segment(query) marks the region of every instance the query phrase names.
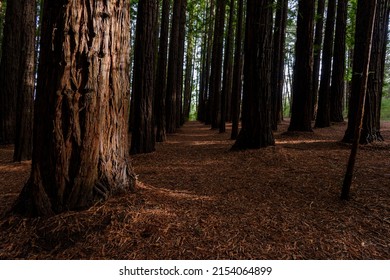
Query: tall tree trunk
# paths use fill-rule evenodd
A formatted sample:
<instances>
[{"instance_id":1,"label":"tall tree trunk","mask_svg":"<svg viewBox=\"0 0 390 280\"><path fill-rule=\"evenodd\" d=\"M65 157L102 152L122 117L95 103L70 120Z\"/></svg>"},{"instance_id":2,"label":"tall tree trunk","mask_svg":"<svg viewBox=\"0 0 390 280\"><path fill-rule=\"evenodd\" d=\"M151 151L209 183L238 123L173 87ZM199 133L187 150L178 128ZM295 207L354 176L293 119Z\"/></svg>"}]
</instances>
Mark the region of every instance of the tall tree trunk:
<instances>
[{"instance_id":1,"label":"tall tree trunk","mask_svg":"<svg viewBox=\"0 0 390 280\"><path fill-rule=\"evenodd\" d=\"M159 48L158 60L157 65L157 70L155 92L155 109L156 115L155 117L157 129L156 132L156 142L164 142L166 139L166 116L165 105L167 81L167 61L168 47L169 25L169 20L170 0L163 0L162 8L161 21L161 26Z\"/></svg>"},{"instance_id":2,"label":"tall tree trunk","mask_svg":"<svg viewBox=\"0 0 390 280\"><path fill-rule=\"evenodd\" d=\"M318 0L317 3L316 22L314 39L313 58L313 89L311 109L312 111L312 119L314 120L316 116L317 112L318 98L318 92L320 75L321 55L323 40L324 13L325 9L325 0Z\"/></svg>"},{"instance_id":3,"label":"tall tree trunk","mask_svg":"<svg viewBox=\"0 0 390 280\"><path fill-rule=\"evenodd\" d=\"M270 71L271 67L272 37L272 1L252 0L248 0L247 5L246 35L245 40L244 90L243 99L242 128L231 150L254 149L274 145L274 139L271 126L270 104L271 92L270 82L271 78Z\"/></svg>"},{"instance_id":4,"label":"tall tree trunk","mask_svg":"<svg viewBox=\"0 0 390 280\"><path fill-rule=\"evenodd\" d=\"M193 74L193 69L194 51L195 45L193 41L194 40L192 32L188 32L187 49L186 65L185 74L185 84L184 82L185 87L184 91L183 114L184 117L182 121L188 121L189 119L191 100L192 88L193 80L192 82Z\"/></svg>"},{"instance_id":5,"label":"tall tree trunk","mask_svg":"<svg viewBox=\"0 0 390 280\"><path fill-rule=\"evenodd\" d=\"M289 129L289 131L312 131L311 125L312 115L311 109L312 95L313 56L313 34L314 12L314 1L310 0L299 0L297 27L297 39L295 47L295 57L294 74L292 90L293 99L292 103L291 118Z\"/></svg>"},{"instance_id":6,"label":"tall tree trunk","mask_svg":"<svg viewBox=\"0 0 390 280\"><path fill-rule=\"evenodd\" d=\"M178 77L177 77L179 65L179 34L180 20L182 1L184 0L174 0L172 20L169 50L168 68L166 100L166 125L167 133L176 133L177 107L177 103L178 93L177 91Z\"/></svg>"},{"instance_id":7,"label":"tall tree trunk","mask_svg":"<svg viewBox=\"0 0 390 280\"><path fill-rule=\"evenodd\" d=\"M145 0L139 2L137 11L136 44L136 48L134 54L134 91L133 95L134 101L134 114L135 112L134 126L132 130L131 145L130 154L149 153L155 151L155 135L153 117L154 84L155 80L155 48L157 40L156 35L158 16L158 0Z\"/></svg>"},{"instance_id":8,"label":"tall tree trunk","mask_svg":"<svg viewBox=\"0 0 390 280\"><path fill-rule=\"evenodd\" d=\"M215 39L214 32L214 23L213 25L215 18L215 0L210 0L210 11L208 21L208 41L206 61L206 69L205 78L206 76L205 89L205 124L207 125L211 124L211 111L212 111L210 91L211 87L211 71L212 57L213 43Z\"/></svg>"},{"instance_id":9,"label":"tall tree trunk","mask_svg":"<svg viewBox=\"0 0 390 280\"><path fill-rule=\"evenodd\" d=\"M16 106L18 87L20 83L19 74L21 42L20 30L23 10L22 6L23 4L21 0L16 0L14 1L7 1L6 15L5 20L4 33L2 47L2 57L0 67L0 143L5 144L10 144L15 142Z\"/></svg>"},{"instance_id":10,"label":"tall tree trunk","mask_svg":"<svg viewBox=\"0 0 390 280\"><path fill-rule=\"evenodd\" d=\"M216 13L214 32L214 39L212 55L211 77L210 88L210 94L209 98L211 113L211 125L213 129L219 128L220 118L221 101L220 99L221 95L220 91L221 91L222 72L223 48L223 38L224 32L225 12L226 4L225 0L217 0Z\"/></svg>"},{"instance_id":11,"label":"tall tree trunk","mask_svg":"<svg viewBox=\"0 0 390 280\"><path fill-rule=\"evenodd\" d=\"M372 32L371 21L375 14L372 10L377 1L368 1L358 0L358 8L356 18L356 22L355 43L353 63L351 93L349 104L348 121L348 126L342 142L353 143L356 135L356 128L360 126L359 111L363 111L364 115L369 114L374 114L371 110L369 102L361 102L360 97L364 94L367 89L367 82L363 79L366 63L370 63L371 57L371 35ZM360 133L365 134L359 130L359 137L361 142L365 144L366 140L365 137L360 137ZM364 108L359 108L360 106L366 104ZM369 92L366 98L370 99ZM370 51L367 55L368 49ZM369 73L368 76L372 76Z\"/></svg>"},{"instance_id":12,"label":"tall tree trunk","mask_svg":"<svg viewBox=\"0 0 390 280\"><path fill-rule=\"evenodd\" d=\"M185 48L186 26L186 14L187 0L181 0L180 18L179 29L179 38L178 61L177 78L178 76L177 83L177 91L176 107L177 105L176 112L176 128L180 128L183 122L182 120L183 114L183 104L182 106L183 98L183 88L184 66Z\"/></svg>"},{"instance_id":13,"label":"tall tree trunk","mask_svg":"<svg viewBox=\"0 0 390 280\"><path fill-rule=\"evenodd\" d=\"M271 76L272 88L272 93L271 97L272 103L272 109L271 113L272 121L272 129L277 131L277 125L282 119L282 99L283 95L284 73L285 40L287 20L288 4L288 0L278 0L277 5L277 9L275 19L275 23L273 39L273 68Z\"/></svg>"},{"instance_id":14,"label":"tall tree trunk","mask_svg":"<svg viewBox=\"0 0 390 280\"><path fill-rule=\"evenodd\" d=\"M326 23L322 60L321 77L319 93L319 97L318 110L315 125L317 128L330 127L330 98L332 65L333 49L334 32L335 20L336 4L336 0L328 0L327 16Z\"/></svg>"},{"instance_id":15,"label":"tall tree trunk","mask_svg":"<svg viewBox=\"0 0 390 280\"><path fill-rule=\"evenodd\" d=\"M42 31L41 50L35 112L32 168L30 178L24 187L14 207L15 211L30 215L45 215L89 207L98 199L105 199L114 191L128 191L134 187L135 175L128 157L128 137L127 128L129 81L130 35L129 2L124 0L90 1L45 1Z\"/></svg>"},{"instance_id":16,"label":"tall tree trunk","mask_svg":"<svg viewBox=\"0 0 390 280\"><path fill-rule=\"evenodd\" d=\"M243 21L244 13L243 4L243 0L238 0L238 12L237 10L238 15L236 29L236 39L235 46L234 63L233 76L232 99L232 126L231 139L236 140L238 133L240 114L241 93L242 85L242 45Z\"/></svg>"},{"instance_id":17,"label":"tall tree trunk","mask_svg":"<svg viewBox=\"0 0 390 280\"><path fill-rule=\"evenodd\" d=\"M343 100L345 93L345 82L346 60L346 33L348 8L348 0L338 0L337 14L334 47L334 52L333 67L332 78L330 102L330 120L333 122L344 122L343 111Z\"/></svg>"},{"instance_id":18,"label":"tall tree trunk","mask_svg":"<svg viewBox=\"0 0 390 280\"><path fill-rule=\"evenodd\" d=\"M20 23L21 32L19 33L21 37L20 40L21 46L20 50L19 73L19 81L17 94L16 115L15 138L14 161L30 160L32 155L32 137L33 115L33 107L35 72L35 34L36 24L35 20L36 8L34 0L28 0L21 3L20 8L22 11L22 17Z\"/></svg>"},{"instance_id":19,"label":"tall tree trunk","mask_svg":"<svg viewBox=\"0 0 390 280\"><path fill-rule=\"evenodd\" d=\"M219 129L219 133L224 133L226 130L227 104L227 101L231 95L232 87L232 77L231 72L233 61L233 57L232 57L234 37L233 30L234 1L235 0L231 0L230 2L229 19L227 35L226 42L224 62L223 77L223 85L221 95L221 115Z\"/></svg>"},{"instance_id":20,"label":"tall tree trunk","mask_svg":"<svg viewBox=\"0 0 390 280\"><path fill-rule=\"evenodd\" d=\"M374 28L371 57L370 62L370 74L368 78L367 93L365 108L365 113L362 131L362 142L369 143L379 140L383 140L380 130L380 117L384 75L384 54L386 51L387 40L388 18L389 0L378 0L377 6L376 17Z\"/></svg>"}]
</instances>

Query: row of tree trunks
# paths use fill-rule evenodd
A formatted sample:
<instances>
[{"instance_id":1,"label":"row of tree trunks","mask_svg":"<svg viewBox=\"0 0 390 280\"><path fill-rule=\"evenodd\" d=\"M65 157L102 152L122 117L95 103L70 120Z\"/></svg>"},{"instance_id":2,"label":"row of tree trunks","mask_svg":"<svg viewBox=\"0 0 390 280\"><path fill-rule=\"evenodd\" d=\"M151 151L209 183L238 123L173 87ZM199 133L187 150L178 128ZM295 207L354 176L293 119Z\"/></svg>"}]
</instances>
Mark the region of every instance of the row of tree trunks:
<instances>
[{"instance_id":1,"label":"row of tree trunks","mask_svg":"<svg viewBox=\"0 0 390 280\"><path fill-rule=\"evenodd\" d=\"M127 128L129 97L130 33L129 2L124 0L97 1L96 0L66 2L60 1L44 1L44 9L40 58L34 124L34 144L31 176L23 189L14 208L18 212L30 215L48 215L68 210L90 207L97 199L105 199L114 191L128 191L134 188L135 176L128 158L129 153Z\"/></svg>"}]
</instances>

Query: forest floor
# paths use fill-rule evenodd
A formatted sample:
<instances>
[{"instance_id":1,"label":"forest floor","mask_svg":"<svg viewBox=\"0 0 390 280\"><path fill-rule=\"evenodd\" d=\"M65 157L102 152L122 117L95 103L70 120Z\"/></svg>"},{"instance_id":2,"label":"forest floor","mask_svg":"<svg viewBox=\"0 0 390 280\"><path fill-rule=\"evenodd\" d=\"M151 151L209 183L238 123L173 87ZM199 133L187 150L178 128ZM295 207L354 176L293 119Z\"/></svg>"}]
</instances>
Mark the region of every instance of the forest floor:
<instances>
[{"instance_id":1,"label":"forest floor","mask_svg":"<svg viewBox=\"0 0 390 280\"><path fill-rule=\"evenodd\" d=\"M346 128L346 124L339 124L323 129L315 129L313 133L284 133L287 129L287 121L281 125L279 132L275 133L276 145L265 149L236 152L228 151L234 142L229 140L230 130L223 135L197 122L189 122L175 134L169 136L167 142L157 144L155 153L133 156L133 162L139 181L136 193L112 197L103 204L97 204L88 210L79 212L70 212L48 218L29 219L6 214L29 175L30 162L12 163L12 146L0 146L0 259L390 259L390 122L383 123L382 134L387 141L363 146L359 151L350 201L344 202L338 199L351 146L339 142Z\"/></svg>"}]
</instances>

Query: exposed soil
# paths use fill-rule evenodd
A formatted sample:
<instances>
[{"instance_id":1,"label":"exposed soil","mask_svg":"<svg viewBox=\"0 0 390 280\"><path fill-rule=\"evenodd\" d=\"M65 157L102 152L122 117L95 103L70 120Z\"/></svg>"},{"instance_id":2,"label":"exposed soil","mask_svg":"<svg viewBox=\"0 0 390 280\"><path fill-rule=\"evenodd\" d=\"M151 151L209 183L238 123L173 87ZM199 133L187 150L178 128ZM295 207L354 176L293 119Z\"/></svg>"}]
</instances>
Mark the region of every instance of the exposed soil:
<instances>
[{"instance_id":1,"label":"exposed soil","mask_svg":"<svg viewBox=\"0 0 390 280\"><path fill-rule=\"evenodd\" d=\"M276 135L276 146L258 150L235 152L228 151L234 141L228 140L230 132L222 134L196 122L189 122L176 135L170 135L167 142L157 144L157 152L150 154L133 156L133 164L139 176L138 191L134 194L113 197L103 204L98 204L86 211L65 213L54 217L29 219L6 214L28 177L30 162L12 163L12 146L0 146L0 259L349 259L390 259L390 141L390 122L384 123L382 133L387 141L364 146L359 151L350 202L343 202L338 199L351 146L339 142L346 128L345 124L338 124L326 129L316 129L314 133L283 133L287 128L287 122L283 123Z\"/></svg>"}]
</instances>

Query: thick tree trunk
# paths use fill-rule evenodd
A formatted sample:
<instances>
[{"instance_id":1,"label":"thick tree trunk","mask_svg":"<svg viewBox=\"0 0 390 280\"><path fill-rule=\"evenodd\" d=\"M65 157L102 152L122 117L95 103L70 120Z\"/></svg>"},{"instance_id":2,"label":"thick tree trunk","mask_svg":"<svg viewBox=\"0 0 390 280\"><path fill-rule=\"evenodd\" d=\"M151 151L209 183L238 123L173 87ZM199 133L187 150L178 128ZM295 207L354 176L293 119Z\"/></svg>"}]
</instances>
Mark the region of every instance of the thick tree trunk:
<instances>
[{"instance_id":1,"label":"thick tree trunk","mask_svg":"<svg viewBox=\"0 0 390 280\"><path fill-rule=\"evenodd\" d=\"M316 118L318 102L318 92L320 76L321 55L323 40L323 34L324 18L325 4L325 0L318 0L317 3L316 20L314 40L313 55L313 86L312 102L311 107L312 113L312 117L313 121Z\"/></svg>"},{"instance_id":2,"label":"thick tree trunk","mask_svg":"<svg viewBox=\"0 0 390 280\"><path fill-rule=\"evenodd\" d=\"M41 52L35 111L32 169L30 179L24 187L14 208L18 212L30 215L48 215L64 211L89 207L98 199L105 199L114 191L129 191L134 188L135 176L128 158L128 135L127 130L129 85L130 33L129 2L124 0L91 1L45 1L42 31Z\"/></svg>"},{"instance_id":3,"label":"thick tree trunk","mask_svg":"<svg viewBox=\"0 0 390 280\"><path fill-rule=\"evenodd\" d=\"M161 23L160 39L159 46L159 50L157 68L156 84L155 91L155 109L156 115L155 117L157 129L156 132L156 142L164 142L166 139L166 118L165 105L167 81L167 61L168 47L169 25L169 20L170 0L163 0L162 8Z\"/></svg>"},{"instance_id":4,"label":"thick tree trunk","mask_svg":"<svg viewBox=\"0 0 390 280\"><path fill-rule=\"evenodd\" d=\"M296 59L294 67L294 74L292 90L293 98L289 131L312 131L311 125L312 115L311 109L312 95L313 56L313 34L314 12L314 1L310 0L300 0L299 2L297 28L297 39L295 47Z\"/></svg>"},{"instance_id":5,"label":"thick tree trunk","mask_svg":"<svg viewBox=\"0 0 390 280\"><path fill-rule=\"evenodd\" d=\"M346 59L346 33L348 8L348 0L341 1L339 0L337 10L336 28L335 35L334 50L333 69L332 76L330 112L330 120L333 122L344 122L343 111L343 101L345 93L345 81Z\"/></svg>"},{"instance_id":6,"label":"thick tree trunk","mask_svg":"<svg viewBox=\"0 0 390 280\"><path fill-rule=\"evenodd\" d=\"M334 30L335 22L336 4L336 0L328 0L327 16L326 23L322 60L321 77L319 93L318 108L315 125L318 128L330 127L330 100L331 80L332 66L333 48Z\"/></svg>"},{"instance_id":7,"label":"thick tree trunk","mask_svg":"<svg viewBox=\"0 0 390 280\"><path fill-rule=\"evenodd\" d=\"M220 121L221 97L222 70L223 58L223 46L225 14L226 4L225 0L217 0L216 13L214 32L214 39L212 55L211 77L210 86L210 96L209 100L211 112L211 127L215 129L219 128Z\"/></svg>"},{"instance_id":8,"label":"thick tree trunk","mask_svg":"<svg viewBox=\"0 0 390 280\"><path fill-rule=\"evenodd\" d=\"M22 9L23 1L19 0L7 1L6 15L5 20L4 33L2 47L2 57L0 67L0 144L10 144L15 142L16 106L18 87L20 83L19 70L21 54L20 51L22 49L20 31L23 8Z\"/></svg>"},{"instance_id":9,"label":"thick tree trunk","mask_svg":"<svg viewBox=\"0 0 390 280\"><path fill-rule=\"evenodd\" d=\"M32 137L33 115L33 107L35 72L35 20L36 8L34 0L23 1L20 7L22 11L22 19L20 23L21 32L19 33L21 37L20 42L22 47L20 48L19 81L17 95L16 115L15 138L14 161L30 160L32 156Z\"/></svg>"},{"instance_id":10,"label":"thick tree trunk","mask_svg":"<svg viewBox=\"0 0 390 280\"><path fill-rule=\"evenodd\" d=\"M244 84L242 119L242 128L231 150L255 149L274 145L274 139L271 126L271 114L270 110L271 94L271 89L270 85L271 77L270 71L271 67L272 39L272 1L249 0L247 4L247 15L246 26L245 49Z\"/></svg>"},{"instance_id":11,"label":"thick tree trunk","mask_svg":"<svg viewBox=\"0 0 390 280\"><path fill-rule=\"evenodd\" d=\"M235 46L234 63L233 76L232 99L232 126L231 139L236 140L238 133L240 114L241 93L242 85L242 43L243 23L244 13L243 4L243 0L238 0L238 14L236 30L236 39Z\"/></svg>"},{"instance_id":12,"label":"thick tree trunk","mask_svg":"<svg viewBox=\"0 0 390 280\"><path fill-rule=\"evenodd\" d=\"M155 80L155 59L156 33L158 13L158 0L146 0L138 3L136 41L136 48L134 54L134 107L135 112L134 126L132 130L131 154L148 153L155 151L155 135L153 117L154 84Z\"/></svg>"}]
</instances>

